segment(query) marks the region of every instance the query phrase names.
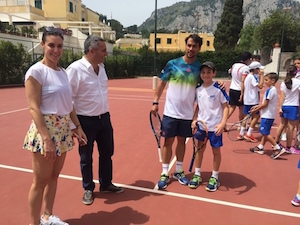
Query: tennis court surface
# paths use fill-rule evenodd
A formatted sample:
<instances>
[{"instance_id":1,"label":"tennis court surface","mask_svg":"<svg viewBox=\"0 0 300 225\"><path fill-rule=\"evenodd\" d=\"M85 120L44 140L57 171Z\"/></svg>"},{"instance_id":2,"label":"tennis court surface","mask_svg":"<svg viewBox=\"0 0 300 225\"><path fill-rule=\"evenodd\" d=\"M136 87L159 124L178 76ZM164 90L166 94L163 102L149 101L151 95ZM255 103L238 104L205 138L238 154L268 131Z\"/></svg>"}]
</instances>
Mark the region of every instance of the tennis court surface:
<instances>
[{"instance_id":1,"label":"tennis court surface","mask_svg":"<svg viewBox=\"0 0 300 225\"><path fill-rule=\"evenodd\" d=\"M152 225L167 224L179 224L256 225L264 224L280 225L284 224L295 225L300 225L300 207L293 207L290 202L296 192L300 175L300 171L297 166L300 155L289 155L285 154L276 160L270 159L271 147L269 143L265 145L266 154L258 155L248 150L256 144L243 141L233 142L228 139L227 134L223 134L222 161L219 175L221 186L218 191L211 193L204 190L210 176L212 168L212 156L211 149L207 148L204 157L202 172L203 182L197 189L193 190L172 179L165 191L157 190L156 185L161 173L161 165L158 161L157 146L149 124L149 112L153 101L152 79L148 78L132 79L109 80L109 100L111 117L114 129L115 145L113 183L125 187L125 192L120 194L99 193L97 184L94 203L89 206L83 205L82 200L83 193L77 145L67 155L66 161L59 180L55 204L53 213L71 225L120 225L143 224ZM0 141L1 145L0 158L1 199L0 204L0 224L18 225L29 224L29 209L27 201L28 191L32 181L31 158L30 152L22 149L23 140L30 123L31 119L27 106L24 87L0 89ZM192 154L192 142L188 141L186 154L184 162L184 169L187 176L191 180L193 173L188 172L190 162ZM97 152L95 148L94 155L94 176L98 168ZM160 113L162 114L165 99L164 94L160 101ZM237 117L237 111L229 120L229 124L235 121ZM274 135L280 118L276 118L273 131ZM253 135L259 136L257 129ZM227 90L231 82L227 81ZM173 173L175 166L169 171Z\"/></svg>"}]
</instances>

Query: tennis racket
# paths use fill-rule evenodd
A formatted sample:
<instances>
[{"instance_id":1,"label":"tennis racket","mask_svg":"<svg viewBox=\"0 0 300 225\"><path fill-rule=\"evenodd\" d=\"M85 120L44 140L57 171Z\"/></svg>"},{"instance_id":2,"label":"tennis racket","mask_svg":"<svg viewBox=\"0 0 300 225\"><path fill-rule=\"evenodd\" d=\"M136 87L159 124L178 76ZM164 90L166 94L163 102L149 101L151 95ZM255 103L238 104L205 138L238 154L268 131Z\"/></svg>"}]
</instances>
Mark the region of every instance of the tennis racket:
<instances>
[{"instance_id":1,"label":"tennis racket","mask_svg":"<svg viewBox=\"0 0 300 225\"><path fill-rule=\"evenodd\" d=\"M203 148L206 144L208 139L208 130L207 126L205 122L201 120L198 120L196 124L197 126L197 130L195 134L194 134L192 138L193 142L193 153L189 169L189 172L191 172L193 167L194 162L197 152ZM204 140L202 141L199 140L195 138L195 135L202 137L204 136Z\"/></svg>"},{"instance_id":2,"label":"tennis racket","mask_svg":"<svg viewBox=\"0 0 300 225\"><path fill-rule=\"evenodd\" d=\"M241 127L243 122L246 122L246 131L247 129L248 123L251 117L251 113L249 112L246 117L242 120L236 122L232 124L228 130L227 134L229 139L232 141L238 141L242 139L237 136L239 136Z\"/></svg>"},{"instance_id":3,"label":"tennis racket","mask_svg":"<svg viewBox=\"0 0 300 225\"><path fill-rule=\"evenodd\" d=\"M158 112L157 111L155 115L151 112L153 111L150 111L150 123L152 131L155 137L157 143L158 149L159 162L162 162L161 149L160 141L161 137L161 122L161 118Z\"/></svg>"}]
</instances>

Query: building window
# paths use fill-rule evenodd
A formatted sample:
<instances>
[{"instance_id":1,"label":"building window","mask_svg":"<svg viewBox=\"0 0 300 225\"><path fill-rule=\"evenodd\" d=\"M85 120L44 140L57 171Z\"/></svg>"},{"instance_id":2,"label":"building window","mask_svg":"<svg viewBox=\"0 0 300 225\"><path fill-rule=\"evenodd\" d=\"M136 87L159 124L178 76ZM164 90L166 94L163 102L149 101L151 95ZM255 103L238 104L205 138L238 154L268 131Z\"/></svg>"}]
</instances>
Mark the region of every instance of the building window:
<instances>
[{"instance_id":1,"label":"building window","mask_svg":"<svg viewBox=\"0 0 300 225\"><path fill-rule=\"evenodd\" d=\"M167 38L167 44L172 44L172 39L171 38Z\"/></svg>"},{"instance_id":2,"label":"building window","mask_svg":"<svg viewBox=\"0 0 300 225\"><path fill-rule=\"evenodd\" d=\"M210 44L210 41L207 41L207 45L209 48Z\"/></svg>"},{"instance_id":3,"label":"building window","mask_svg":"<svg viewBox=\"0 0 300 225\"><path fill-rule=\"evenodd\" d=\"M75 8L75 12L77 12L77 5L75 5L74 8Z\"/></svg>"},{"instance_id":4,"label":"building window","mask_svg":"<svg viewBox=\"0 0 300 225\"><path fill-rule=\"evenodd\" d=\"M69 2L69 11L73 13L73 3L71 2Z\"/></svg>"},{"instance_id":5,"label":"building window","mask_svg":"<svg viewBox=\"0 0 300 225\"><path fill-rule=\"evenodd\" d=\"M25 5L26 1L27 0L17 0L17 5Z\"/></svg>"},{"instance_id":6,"label":"building window","mask_svg":"<svg viewBox=\"0 0 300 225\"><path fill-rule=\"evenodd\" d=\"M42 0L35 0L34 3L35 3L35 7L41 9L42 9Z\"/></svg>"},{"instance_id":7,"label":"building window","mask_svg":"<svg viewBox=\"0 0 300 225\"><path fill-rule=\"evenodd\" d=\"M161 43L161 38L156 38L156 43L159 44Z\"/></svg>"}]
</instances>

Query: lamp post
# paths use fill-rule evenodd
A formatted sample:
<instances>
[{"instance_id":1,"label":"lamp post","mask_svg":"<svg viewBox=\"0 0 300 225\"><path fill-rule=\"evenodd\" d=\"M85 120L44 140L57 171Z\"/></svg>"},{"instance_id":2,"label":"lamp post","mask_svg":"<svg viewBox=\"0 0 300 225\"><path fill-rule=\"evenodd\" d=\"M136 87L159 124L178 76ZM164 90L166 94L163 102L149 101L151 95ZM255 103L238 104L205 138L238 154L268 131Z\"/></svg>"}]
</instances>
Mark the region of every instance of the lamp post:
<instances>
[{"instance_id":1,"label":"lamp post","mask_svg":"<svg viewBox=\"0 0 300 225\"><path fill-rule=\"evenodd\" d=\"M156 62L157 54L157 39L156 41L157 37L157 0L155 0L155 19L154 36L154 65L153 82L153 89L156 89L157 83L157 66Z\"/></svg>"},{"instance_id":2,"label":"lamp post","mask_svg":"<svg viewBox=\"0 0 300 225\"><path fill-rule=\"evenodd\" d=\"M292 8L290 7L285 7L287 6L283 7L284 15L283 22L282 31L281 38L280 49L278 62L277 73L279 76L280 71L281 57L283 45L284 34L285 26L286 15L287 11L288 11Z\"/></svg>"}]
</instances>

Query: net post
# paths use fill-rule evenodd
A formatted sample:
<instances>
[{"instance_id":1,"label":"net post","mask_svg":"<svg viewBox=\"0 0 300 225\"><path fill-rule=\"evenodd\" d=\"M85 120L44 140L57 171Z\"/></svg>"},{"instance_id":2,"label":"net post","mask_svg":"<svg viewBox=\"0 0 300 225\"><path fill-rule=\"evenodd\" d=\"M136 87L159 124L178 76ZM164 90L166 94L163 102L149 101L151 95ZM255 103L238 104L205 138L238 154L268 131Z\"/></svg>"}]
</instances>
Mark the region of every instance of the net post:
<instances>
[{"instance_id":1,"label":"net post","mask_svg":"<svg viewBox=\"0 0 300 225\"><path fill-rule=\"evenodd\" d=\"M158 77L157 76L153 76L152 83L153 90L156 90Z\"/></svg>"}]
</instances>

